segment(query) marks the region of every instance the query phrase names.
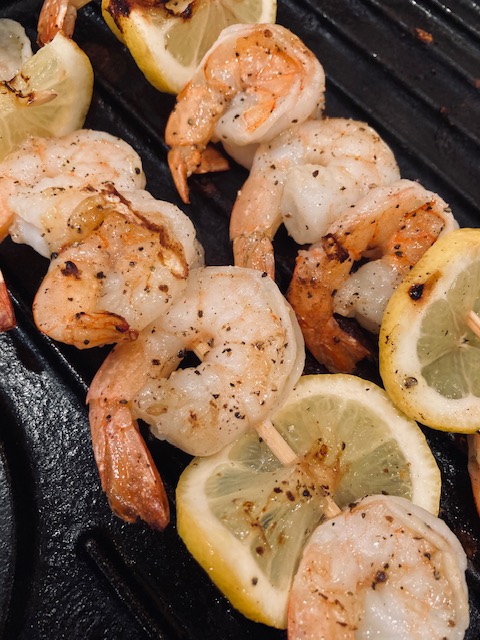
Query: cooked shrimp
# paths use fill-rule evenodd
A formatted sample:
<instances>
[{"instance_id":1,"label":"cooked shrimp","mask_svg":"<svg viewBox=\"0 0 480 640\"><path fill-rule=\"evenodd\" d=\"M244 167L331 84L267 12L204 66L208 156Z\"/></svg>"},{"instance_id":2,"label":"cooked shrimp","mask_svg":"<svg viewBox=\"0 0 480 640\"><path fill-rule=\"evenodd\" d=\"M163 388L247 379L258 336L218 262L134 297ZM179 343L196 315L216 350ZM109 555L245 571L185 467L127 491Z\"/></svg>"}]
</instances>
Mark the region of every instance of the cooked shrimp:
<instances>
[{"instance_id":1,"label":"cooked shrimp","mask_svg":"<svg viewBox=\"0 0 480 640\"><path fill-rule=\"evenodd\" d=\"M371 496L318 527L307 544L290 595L288 617L288 640L357 640L379 638L393 640L462 639L469 624L468 592L465 578L466 554L457 538L443 521L406 499L393 496Z\"/></svg>"},{"instance_id":2,"label":"cooked shrimp","mask_svg":"<svg viewBox=\"0 0 480 640\"><path fill-rule=\"evenodd\" d=\"M66 191L83 190L82 199L89 190L113 184L118 191L127 191L144 188L146 182L140 158L133 148L121 139L104 132L84 129L60 138L31 138L18 149L7 156L0 164L0 241L10 232L14 241L31 245L40 253L47 257L65 243L71 240L66 218L72 210L69 206L57 208L56 202L63 197Z\"/></svg>"},{"instance_id":3,"label":"cooked shrimp","mask_svg":"<svg viewBox=\"0 0 480 640\"><path fill-rule=\"evenodd\" d=\"M165 311L177 295L185 287L189 269L203 264L203 252L196 239L193 224L175 205L154 199L148 192L139 190L120 194L115 192L98 194L83 201L69 219L69 225L77 230L80 239L60 250L54 258L34 300L33 313L36 325L44 333L55 339L82 349L136 338L139 332L156 317Z\"/></svg>"},{"instance_id":4,"label":"cooked shrimp","mask_svg":"<svg viewBox=\"0 0 480 640\"><path fill-rule=\"evenodd\" d=\"M333 118L319 121L309 121L283 132L272 142L262 144L256 152L252 169L236 200L231 216L230 236L233 241L235 264L253 267L274 276L274 259L272 240L282 221L295 241L300 244L311 243L320 239L334 218L365 195L371 187L392 182L399 178L399 171L392 152L375 131L364 123L341 118ZM294 206L292 193L298 191ZM308 193L304 191L308 181ZM284 202L285 193L290 194Z\"/></svg>"},{"instance_id":5,"label":"cooked shrimp","mask_svg":"<svg viewBox=\"0 0 480 640\"><path fill-rule=\"evenodd\" d=\"M38 22L38 43L42 45L50 42L59 31L68 37L72 37L74 30L77 14L77 10L88 4L91 0L44 0Z\"/></svg>"},{"instance_id":6,"label":"cooked shrimp","mask_svg":"<svg viewBox=\"0 0 480 640\"><path fill-rule=\"evenodd\" d=\"M325 76L321 65L313 54L298 37L282 26L273 24L248 24L227 26L201 61L190 82L178 96L176 105L168 121L165 135L167 144L172 148L167 159L177 188L184 202L188 202L187 178L193 173L227 169L228 165L220 155L206 145L211 141L220 141L232 156L247 165L255 147L261 141L270 140L292 124L320 114L324 104Z\"/></svg>"},{"instance_id":7,"label":"cooked shrimp","mask_svg":"<svg viewBox=\"0 0 480 640\"><path fill-rule=\"evenodd\" d=\"M478 512L480 515L480 433L476 433L467 437L468 445L468 469L470 477L475 504Z\"/></svg>"},{"instance_id":8,"label":"cooked shrimp","mask_svg":"<svg viewBox=\"0 0 480 640\"><path fill-rule=\"evenodd\" d=\"M12 303L1 271L0 272L0 332L6 331L13 328L16 324L16 321Z\"/></svg>"},{"instance_id":9,"label":"cooked shrimp","mask_svg":"<svg viewBox=\"0 0 480 640\"><path fill-rule=\"evenodd\" d=\"M141 418L149 424L154 434L193 455L207 455L215 453L248 429L267 419L289 393L302 373L304 361L303 340L293 313L274 282L255 271L232 267L207 267L190 271L185 292L176 299L166 312L140 333L136 341L117 345L105 361L90 387L88 398L95 455L104 487L112 504L131 503L126 512L142 514L143 494L136 491L143 479L135 477L137 452L117 448L115 433L120 439L124 430L137 435L136 419ZM197 353L202 361L196 366L176 370L188 351ZM124 468L129 469L127 476L133 484L128 488L118 481L125 478Z\"/></svg>"},{"instance_id":10,"label":"cooked shrimp","mask_svg":"<svg viewBox=\"0 0 480 640\"><path fill-rule=\"evenodd\" d=\"M307 346L315 357L332 372L352 372L359 361L372 354L359 337L348 331L336 314L356 316L371 329L377 322L377 330L390 295L403 277L440 235L458 227L448 206L439 196L408 180L401 180L393 184L373 189L353 207L346 210L330 227L328 233L308 250L299 252L294 273L287 296L297 315ZM355 273L358 262L363 259L375 260L363 266ZM372 280L372 264L376 278Z\"/></svg>"}]
</instances>

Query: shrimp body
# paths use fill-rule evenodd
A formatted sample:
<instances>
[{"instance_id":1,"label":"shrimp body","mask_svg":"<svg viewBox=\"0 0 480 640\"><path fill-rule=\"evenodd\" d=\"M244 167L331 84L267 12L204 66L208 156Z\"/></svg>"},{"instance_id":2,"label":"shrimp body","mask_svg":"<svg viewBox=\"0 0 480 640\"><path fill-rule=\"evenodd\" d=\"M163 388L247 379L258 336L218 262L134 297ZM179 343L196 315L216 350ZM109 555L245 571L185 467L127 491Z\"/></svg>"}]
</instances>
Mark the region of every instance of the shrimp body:
<instances>
[{"instance_id":1,"label":"shrimp body","mask_svg":"<svg viewBox=\"0 0 480 640\"><path fill-rule=\"evenodd\" d=\"M466 556L458 540L443 521L404 498L389 496L371 496L318 527L307 544L290 595L288 617L288 640L359 640L377 638L393 640L462 639L469 624L469 611L467 587L465 578Z\"/></svg>"},{"instance_id":2,"label":"shrimp body","mask_svg":"<svg viewBox=\"0 0 480 640\"><path fill-rule=\"evenodd\" d=\"M11 299L6 286L2 272L0 270L0 332L6 331L16 326L16 319Z\"/></svg>"},{"instance_id":3,"label":"shrimp body","mask_svg":"<svg viewBox=\"0 0 480 640\"><path fill-rule=\"evenodd\" d=\"M149 424L154 434L193 455L213 454L272 413L289 393L302 373L304 361L303 340L293 313L274 282L255 271L231 267L206 267L190 271L185 292L176 298L165 314L160 316L140 333L136 341L118 344L109 355L92 382L87 398L95 455L104 487L111 502L134 501L138 498L137 487L143 487L140 477L129 490L120 484L118 466L135 467L135 451L114 450L115 442L107 433L126 430L138 434L136 419L141 418ZM198 365L176 370L187 351L195 352L201 360ZM127 509L128 513L141 510L136 506ZM122 497L114 497L118 491Z\"/></svg>"},{"instance_id":4,"label":"shrimp body","mask_svg":"<svg viewBox=\"0 0 480 640\"><path fill-rule=\"evenodd\" d=\"M38 41L41 45L49 43L59 31L68 37L72 37L74 30L77 14L77 10L88 4L91 0L44 0L38 22Z\"/></svg>"},{"instance_id":5,"label":"shrimp body","mask_svg":"<svg viewBox=\"0 0 480 640\"><path fill-rule=\"evenodd\" d=\"M332 372L352 372L360 360L371 355L370 351L361 339L350 331L336 314L358 318L369 330L378 329L388 298L403 277L440 235L458 227L448 206L439 196L408 180L400 180L390 185L374 188L361 200L338 217L321 241L299 252L292 281L287 296L298 317L307 346L315 357ZM355 270L358 262L365 259L372 261Z\"/></svg>"},{"instance_id":6,"label":"shrimp body","mask_svg":"<svg viewBox=\"0 0 480 640\"><path fill-rule=\"evenodd\" d=\"M321 65L313 54L298 37L282 26L273 24L231 25L223 30L212 47L205 55L189 83L178 96L176 105L168 121L165 135L167 144L172 148L169 154L169 163L176 186L184 202L188 202L187 178L193 173L227 168L226 164L209 150L206 155L207 143L220 140L232 156L248 166L255 147L259 142L272 139L294 122L300 122L320 114L324 104L325 76Z\"/></svg>"},{"instance_id":7,"label":"shrimp body","mask_svg":"<svg viewBox=\"0 0 480 640\"><path fill-rule=\"evenodd\" d=\"M256 153L250 175L240 191L232 212L229 235L233 241L235 264L256 268L274 275L274 255L271 241L282 221L296 242L300 244L312 243L320 239L334 219L343 211L354 204L374 186L387 184L399 179L399 171L392 152L374 130L362 122L339 118L313 120L297 125L282 133L271 142L260 145Z\"/></svg>"},{"instance_id":8,"label":"shrimp body","mask_svg":"<svg viewBox=\"0 0 480 640\"><path fill-rule=\"evenodd\" d=\"M127 191L144 188L146 182L140 158L133 148L122 140L107 133L84 129L60 138L30 138L18 149L7 156L0 164L0 240L10 233L14 241L29 244L46 257L70 240L66 218L71 210L69 195L65 196L66 192L81 191L77 201L83 198L89 190L112 185L119 191ZM56 204L66 197L66 206Z\"/></svg>"},{"instance_id":9,"label":"shrimp body","mask_svg":"<svg viewBox=\"0 0 480 640\"><path fill-rule=\"evenodd\" d=\"M480 433L476 433L467 437L468 445L468 470L470 477L474 499L477 510L480 516Z\"/></svg>"},{"instance_id":10,"label":"shrimp body","mask_svg":"<svg viewBox=\"0 0 480 640\"><path fill-rule=\"evenodd\" d=\"M37 327L44 333L57 340L83 348L87 348L135 338L142 329L167 308L184 287L190 267L203 264L203 252L196 238L193 224L175 205L157 200L146 191L137 190L121 195L115 192L98 193L86 198L69 217L69 226L77 230L78 240L64 247L55 255L33 302L33 314Z\"/></svg>"},{"instance_id":11,"label":"shrimp body","mask_svg":"<svg viewBox=\"0 0 480 640\"><path fill-rule=\"evenodd\" d=\"M150 368L149 379L134 399L135 414L150 425L154 434L193 455L211 455L253 426L267 419L283 401L300 377L304 363L303 340L293 313L274 282L255 271L232 267L210 268L192 271L184 295L176 300L165 315L156 321L152 330L146 334L152 356L158 364ZM176 370L185 351L196 351L203 359L199 366Z\"/></svg>"}]
</instances>

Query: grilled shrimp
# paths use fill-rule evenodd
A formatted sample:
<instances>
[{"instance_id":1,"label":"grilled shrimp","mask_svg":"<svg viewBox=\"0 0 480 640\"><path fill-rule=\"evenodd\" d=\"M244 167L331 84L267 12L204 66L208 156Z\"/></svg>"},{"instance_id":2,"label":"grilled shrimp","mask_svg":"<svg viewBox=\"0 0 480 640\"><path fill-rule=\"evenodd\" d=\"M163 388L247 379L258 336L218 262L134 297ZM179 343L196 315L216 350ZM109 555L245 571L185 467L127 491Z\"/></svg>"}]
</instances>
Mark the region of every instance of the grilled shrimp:
<instances>
[{"instance_id":1,"label":"grilled shrimp","mask_svg":"<svg viewBox=\"0 0 480 640\"><path fill-rule=\"evenodd\" d=\"M189 269L203 264L203 251L196 239L193 224L175 205L157 200L146 191L138 190L119 194L114 191L97 192L81 202L69 218L69 224L76 232L78 240L66 246L53 256L47 273L34 299L33 312L35 323L42 332L57 340L70 344L82 349L136 338L139 332L156 317L165 311L174 299L185 287Z\"/></svg>"},{"instance_id":2,"label":"grilled shrimp","mask_svg":"<svg viewBox=\"0 0 480 640\"><path fill-rule=\"evenodd\" d=\"M383 495L368 497L336 517L320 525L307 543L290 595L288 617L288 640L357 640L386 637L391 640L462 639L469 624L468 592L465 577L466 555L458 540L443 521L404 498Z\"/></svg>"},{"instance_id":3,"label":"grilled shrimp","mask_svg":"<svg viewBox=\"0 0 480 640\"><path fill-rule=\"evenodd\" d=\"M229 168L224 158L211 147L206 147L210 141L221 141L228 153L241 163L249 166L256 145L261 141L270 140L292 124L320 115L324 104L325 77L323 68L313 54L298 37L282 26L273 24L231 25L223 30L214 44L201 61L190 82L178 96L176 105L168 121L165 135L167 144L172 148L168 155L169 164L176 186L184 202L188 202L187 178L192 174Z\"/></svg>"},{"instance_id":4,"label":"grilled shrimp","mask_svg":"<svg viewBox=\"0 0 480 640\"><path fill-rule=\"evenodd\" d=\"M0 241L10 233L15 242L29 244L41 254L46 257L74 238L68 224L68 217L74 207L71 197L80 201L94 189L111 184L119 191L127 191L144 188L146 183L140 158L133 148L122 140L107 133L84 129L60 138L31 138L18 149L7 156L0 164ZM75 192L80 192L75 196L71 195Z\"/></svg>"},{"instance_id":5,"label":"grilled shrimp","mask_svg":"<svg viewBox=\"0 0 480 640\"><path fill-rule=\"evenodd\" d=\"M144 454L145 445L139 434L136 420L140 418L147 422L155 435L193 455L209 455L215 453L248 429L267 419L290 392L302 373L304 362L303 340L294 315L275 283L256 271L232 267L206 267L190 271L185 292L177 298L165 313L143 330L136 341L117 345L107 358L94 379L87 396L94 451L103 487L115 512L126 519L143 518L152 524L148 515L150 487L160 491L159 478L153 478L152 464ZM176 370L187 352L195 352L201 361L198 365ZM146 460L138 467L137 459ZM160 497L153 502L162 504Z\"/></svg>"},{"instance_id":6,"label":"grilled shrimp","mask_svg":"<svg viewBox=\"0 0 480 640\"><path fill-rule=\"evenodd\" d=\"M480 433L478 432L467 437L468 445L468 470L470 477L474 499L477 510L480 516Z\"/></svg>"},{"instance_id":7,"label":"grilled shrimp","mask_svg":"<svg viewBox=\"0 0 480 640\"><path fill-rule=\"evenodd\" d=\"M16 324L16 319L11 299L6 286L2 272L0 270L0 332L6 331L13 328Z\"/></svg>"},{"instance_id":8,"label":"grilled shrimp","mask_svg":"<svg viewBox=\"0 0 480 640\"><path fill-rule=\"evenodd\" d=\"M448 206L439 196L408 180L400 180L393 185L374 188L359 202L339 216L322 239L307 250L301 250L297 257L294 274L287 295L297 315L307 346L318 361L334 372L352 372L360 360L372 354L359 338L348 331L336 314L355 317L371 330L379 327L387 301L403 277L440 235L452 230L458 226ZM363 259L371 260L355 271L358 262Z\"/></svg>"},{"instance_id":9,"label":"grilled shrimp","mask_svg":"<svg viewBox=\"0 0 480 640\"><path fill-rule=\"evenodd\" d=\"M41 45L49 43L59 31L68 37L72 37L74 30L77 14L77 10L88 4L92 0L44 0L38 22L38 41Z\"/></svg>"},{"instance_id":10,"label":"grilled shrimp","mask_svg":"<svg viewBox=\"0 0 480 640\"><path fill-rule=\"evenodd\" d=\"M282 221L296 242L300 244L311 243L320 239L336 216L356 202L374 186L387 184L399 179L399 171L391 150L373 129L361 122L340 118L332 118L319 121L309 121L284 131L271 142L259 145L250 174L240 192L233 208L230 225L230 236L233 241L235 264L255 268L274 276L274 259L272 240Z\"/></svg>"}]
</instances>

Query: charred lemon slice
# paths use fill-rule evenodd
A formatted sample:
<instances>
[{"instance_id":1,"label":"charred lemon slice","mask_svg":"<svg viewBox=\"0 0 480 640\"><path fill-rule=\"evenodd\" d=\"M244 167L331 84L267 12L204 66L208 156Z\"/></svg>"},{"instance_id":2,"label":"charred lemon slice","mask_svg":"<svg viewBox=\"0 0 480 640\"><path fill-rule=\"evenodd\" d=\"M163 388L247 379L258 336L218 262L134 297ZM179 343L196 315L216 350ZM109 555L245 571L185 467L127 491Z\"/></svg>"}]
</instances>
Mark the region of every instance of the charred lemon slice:
<instances>
[{"instance_id":1,"label":"charred lemon slice","mask_svg":"<svg viewBox=\"0 0 480 640\"><path fill-rule=\"evenodd\" d=\"M401 410L414 419L432 428L448 431L469 433L480 429L480 339L475 330L475 319L480 312L480 229L461 229L452 232L439 239L424 255L396 290L387 305L379 337L380 371L384 385L390 397Z\"/></svg>"},{"instance_id":2,"label":"charred lemon slice","mask_svg":"<svg viewBox=\"0 0 480 640\"><path fill-rule=\"evenodd\" d=\"M13 150L29 136L63 136L82 127L92 98L93 86L93 71L87 55L70 39L58 33L52 41L23 62L19 72L11 79L0 83L0 160Z\"/></svg>"}]
</instances>

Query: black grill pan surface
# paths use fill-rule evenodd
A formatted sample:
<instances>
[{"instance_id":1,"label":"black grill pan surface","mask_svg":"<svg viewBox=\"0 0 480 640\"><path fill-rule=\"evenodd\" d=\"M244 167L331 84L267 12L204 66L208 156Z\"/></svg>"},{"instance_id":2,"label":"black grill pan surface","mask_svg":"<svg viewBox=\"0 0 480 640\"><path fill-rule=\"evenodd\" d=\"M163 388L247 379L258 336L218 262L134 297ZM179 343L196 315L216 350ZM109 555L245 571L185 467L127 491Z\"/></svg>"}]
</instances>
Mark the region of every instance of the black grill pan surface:
<instances>
[{"instance_id":1,"label":"black grill pan surface","mask_svg":"<svg viewBox=\"0 0 480 640\"><path fill-rule=\"evenodd\" d=\"M285 640L287 634L250 622L232 608L186 551L175 529L175 485L190 457L144 433L165 482L173 513L172 522L164 533L153 532L140 523L129 526L113 516L101 490L92 452L85 398L88 385L109 349L95 349L82 353L41 336L32 322L31 304L48 264L28 247L5 241L0 247L0 265L13 298L18 321L18 328L0 335L0 634L4 639L181 640ZM323 63L327 75L326 114L362 119L378 130L396 154L403 177L417 179L448 201L462 227L480 225L480 4L465 0L278 0L278 21L300 36ZM191 204L182 206L166 165L165 125L175 98L156 91L145 80L128 53L105 26L97 0L79 11L74 38L91 58L95 73L94 99L85 126L117 134L133 146L142 157L149 191L155 196L178 204L192 219L205 250L207 265L228 264L233 260L228 236L229 212L247 173L238 166L223 174L191 178ZM467 461L464 437L424 430L441 469L443 480L441 515L463 543L469 559L467 578L470 592L471 624L466 637L471 640L480 638L479 555L480 528L466 468ZM30 0L3 1L0 16L19 20L34 42L41 2ZM284 232L280 232L275 242L279 286L285 290L292 272L295 248ZM309 358L306 372L322 371ZM375 372L367 370L361 373L377 381Z\"/></svg>"}]
</instances>

